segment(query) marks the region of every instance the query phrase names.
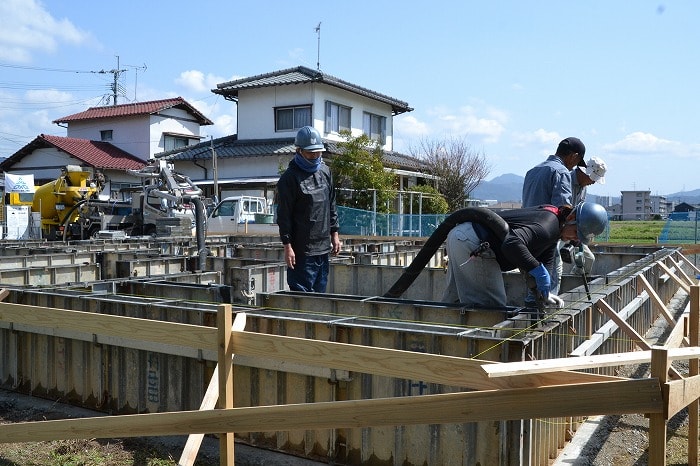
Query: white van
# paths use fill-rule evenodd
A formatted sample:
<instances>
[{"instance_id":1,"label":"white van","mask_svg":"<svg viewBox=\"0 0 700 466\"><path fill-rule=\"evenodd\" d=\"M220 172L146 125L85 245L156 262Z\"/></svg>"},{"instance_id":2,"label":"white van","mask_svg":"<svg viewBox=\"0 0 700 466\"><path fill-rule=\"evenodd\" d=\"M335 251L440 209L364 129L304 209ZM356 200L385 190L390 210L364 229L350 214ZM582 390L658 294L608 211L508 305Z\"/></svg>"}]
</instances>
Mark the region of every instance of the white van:
<instances>
[{"instance_id":1,"label":"white van","mask_svg":"<svg viewBox=\"0 0 700 466\"><path fill-rule=\"evenodd\" d=\"M275 233L277 232L277 225L271 223L272 215L268 211L266 199L262 197L248 196L232 196L224 199L217 204L207 219L207 234L232 234L250 231L261 231Z\"/></svg>"}]
</instances>

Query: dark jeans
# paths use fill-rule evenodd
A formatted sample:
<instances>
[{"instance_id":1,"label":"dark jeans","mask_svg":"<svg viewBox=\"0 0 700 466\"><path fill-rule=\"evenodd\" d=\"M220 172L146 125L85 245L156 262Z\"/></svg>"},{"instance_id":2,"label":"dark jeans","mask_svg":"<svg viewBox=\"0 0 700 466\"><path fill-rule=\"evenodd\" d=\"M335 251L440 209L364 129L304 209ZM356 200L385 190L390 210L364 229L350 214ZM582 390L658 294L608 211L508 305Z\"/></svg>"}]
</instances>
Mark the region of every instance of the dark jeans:
<instances>
[{"instance_id":1,"label":"dark jeans","mask_svg":"<svg viewBox=\"0 0 700 466\"><path fill-rule=\"evenodd\" d=\"M327 284L329 269L329 254L315 256L305 256L297 255L295 269L287 268L287 283L291 291L316 292L325 293Z\"/></svg>"}]
</instances>

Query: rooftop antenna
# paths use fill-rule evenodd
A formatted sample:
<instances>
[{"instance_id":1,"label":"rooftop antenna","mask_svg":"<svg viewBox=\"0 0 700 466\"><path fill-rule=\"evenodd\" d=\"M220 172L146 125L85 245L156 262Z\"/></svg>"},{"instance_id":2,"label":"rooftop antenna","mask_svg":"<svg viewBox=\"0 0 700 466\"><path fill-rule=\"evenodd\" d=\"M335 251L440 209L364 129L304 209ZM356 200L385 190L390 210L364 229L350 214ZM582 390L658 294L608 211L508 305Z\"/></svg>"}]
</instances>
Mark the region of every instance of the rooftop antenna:
<instances>
[{"instance_id":1,"label":"rooftop antenna","mask_svg":"<svg viewBox=\"0 0 700 466\"><path fill-rule=\"evenodd\" d=\"M319 22L315 29L315 31L317 34L317 70L320 71L320 38L321 22Z\"/></svg>"}]
</instances>

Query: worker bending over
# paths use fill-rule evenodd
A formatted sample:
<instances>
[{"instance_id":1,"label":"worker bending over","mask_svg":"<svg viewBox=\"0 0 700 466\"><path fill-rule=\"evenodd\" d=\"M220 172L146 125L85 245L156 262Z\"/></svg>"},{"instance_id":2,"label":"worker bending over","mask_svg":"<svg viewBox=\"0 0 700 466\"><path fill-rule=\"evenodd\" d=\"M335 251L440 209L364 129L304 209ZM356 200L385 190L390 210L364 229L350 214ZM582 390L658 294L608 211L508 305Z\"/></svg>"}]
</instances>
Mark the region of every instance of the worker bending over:
<instances>
[{"instance_id":1,"label":"worker bending over","mask_svg":"<svg viewBox=\"0 0 700 466\"><path fill-rule=\"evenodd\" d=\"M561 307L564 303L555 295L550 295L551 280L548 270L553 264L556 244L560 239L564 241L579 241L586 244L605 230L608 220L607 212L602 206L594 203L582 202L574 208L545 205L534 207L496 212L508 224L508 231L502 241L489 225L475 221L460 223L450 230L447 236L447 254L449 258L447 274L447 285L442 301L470 306L493 307L502 307L506 305L506 295L502 272L519 269L534 279L538 293L543 302Z\"/></svg>"}]
</instances>

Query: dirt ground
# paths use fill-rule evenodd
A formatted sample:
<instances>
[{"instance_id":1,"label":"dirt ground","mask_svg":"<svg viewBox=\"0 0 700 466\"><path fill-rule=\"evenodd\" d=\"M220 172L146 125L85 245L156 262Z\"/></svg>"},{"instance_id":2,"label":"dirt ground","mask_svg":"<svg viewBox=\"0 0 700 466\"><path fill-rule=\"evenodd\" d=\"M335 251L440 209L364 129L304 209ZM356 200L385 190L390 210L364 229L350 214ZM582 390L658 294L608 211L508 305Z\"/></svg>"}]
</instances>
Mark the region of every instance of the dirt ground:
<instances>
[{"instance_id":1,"label":"dirt ground","mask_svg":"<svg viewBox=\"0 0 700 466\"><path fill-rule=\"evenodd\" d=\"M0 443L0 466L172 466L177 465L186 441L186 436L108 439L69 440L23 444L8 444ZM0 389L0 424L8 423L101 416L105 414L93 411ZM320 463L292 456L260 449L237 443L234 450L236 466L316 466ZM201 466L219 466L219 450L218 439L212 436L206 436L194 465Z\"/></svg>"}]
</instances>

